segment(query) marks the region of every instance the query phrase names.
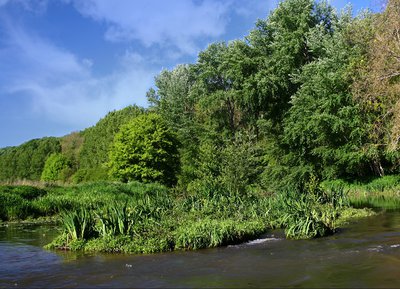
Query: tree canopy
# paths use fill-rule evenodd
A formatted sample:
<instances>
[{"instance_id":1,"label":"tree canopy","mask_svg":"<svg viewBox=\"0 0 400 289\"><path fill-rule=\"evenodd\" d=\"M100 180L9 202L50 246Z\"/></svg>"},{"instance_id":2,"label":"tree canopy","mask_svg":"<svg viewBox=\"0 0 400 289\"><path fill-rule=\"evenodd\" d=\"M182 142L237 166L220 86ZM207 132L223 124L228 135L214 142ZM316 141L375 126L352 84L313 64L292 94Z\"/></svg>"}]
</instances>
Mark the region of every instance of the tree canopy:
<instances>
[{"instance_id":1,"label":"tree canopy","mask_svg":"<svg viewBox=\"0 0 400 289\"><path fill-rule=\"evenodd\" d=\"M227 192L237 194L256 189L267 192L293 187L304 187L310 179L362 178L400 172L400 130L400 32L400 0L389 0L384 11L377 13L364 12L355 17L349 9L338 14L326 1L300 0L284 0L264 19L258 20L253 30L244 39L213 43L199 53L197 60L191 64L182 64L170 70L164 70L155 77L155 86L147 92L150 108L129 107L109 113L93 127L61 138L34 140L18 147L0 149L0 180L40 179L46 159L53 153L60 153L69 161L70 170L66 181L74 180L78 182L108 179L112 177L122 181L136 180L176 185L183 192Z\"/></svg>"},{"instance_id":2,"label":"tree canopy","mask_svg":"<svg viewBox=\"0 0 400 289\"><path fill-rule=\"evenodd\" d=\"M144 114L134 119L130 122L122 127L120 131L115 135L113 146L110 152L110 158L109 165L111 169L110 174L115 178L124 182L135 180L146 182L157 182L171 186L176 183L176 179L179 168L178 141L176 136L169 128L164 120L158 114Z\"/></svg>"}]
</instances>

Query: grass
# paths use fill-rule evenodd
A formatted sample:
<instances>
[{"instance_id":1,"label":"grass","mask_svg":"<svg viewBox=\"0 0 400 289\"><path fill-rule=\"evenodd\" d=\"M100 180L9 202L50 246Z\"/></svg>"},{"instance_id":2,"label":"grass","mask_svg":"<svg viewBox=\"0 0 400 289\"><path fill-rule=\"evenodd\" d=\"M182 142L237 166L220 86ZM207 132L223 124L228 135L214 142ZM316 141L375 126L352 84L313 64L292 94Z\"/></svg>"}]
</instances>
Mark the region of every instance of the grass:
<instances>
[{"instance_id":1,"label":"grass","mask_svg":"<svg viewBox=\"0 0 400 289\"><path fill-rule=\"evenodd\" d=\"M349 204L355 204L355 196L379 194L373 189L380 188L379 193L396 192L396 185L381 190L382 182L395 183L392 178L388 181L379 181L381 185L360 186L366 190L354 189L357 185L343 185L343 181L325 182L321 186L313 185L304 192L289 191L278 194L265 195L259 192L254 192L243 195L220 192L213 194L179 194L160 185L154 184L147 185L135 182L126 184L102 182L64 187L55 186L38 189L15 187L0 187L0 198L5 198L6 202L2 203L4 221L15 218L58 216L62 219L63 229L60 235L46 248L53 249L60 249L111 252L138 253L150 253L177 250L188 250L214 247L242 242L255 238L273 228L284 228L287 238L300 239L320 237L334 233L338 227L353 219L373 214L372 210L362 210L351 208ZM390 197L398 201L398 195L394 194Z\"/></svg>"},{"instance_id":2,"label":"grass","mask_svg":"<svg viewBox=\"0 0 400 289\"><path fill-rule=\"evenodd\" d=\"M380 177L361 181L354 181L350 182L343 180L338 180L326 182L322 184L324 187L328 187L335 190L341 189L347 192L350 205L356 208L362 208L366 207L371 208L379 208L389 210L395 210L400 209L400 176L396 175Z\"/></svg>"},{"instance_id":3,"label":"grass","mask_svg":"<svg viewBox=\"0 0 400 289\"><path fill-rule=\"evenodd\" d=\"M81 208L80 210L74 211L63 212L61 215L63 222L64 233L66 234L67 238L67 244L68 240L87 239L94 237L97 235L94 229L95 225L95 220L92 213L88 210Z\"/></svg>"},{"instance_id":4,"label":"grass","mask_svg":"<svg viewBox=\"0 0 400 289\"><path fill-rule=\"evenodd\" d=\"M48 248L68 248L72 250L137 253L147 253L176 250L190 250L214 247L238 243L256 238L270 229L278 227L285 229L287 237L293 239L318 237L333 233L336 228L336 220L345 204L342 193L324 192L310 194L290 193L266 196L257 193L244 195L217 194L207 195L176 195L165 193L156 192L138 193L124 193L131 197L123 201L116 201L105 204L99 201L96 207L91 208L96 221L92 223L92 236L71 238L70 230L65 230L60 238L56 239ZM66 214L64 223L70 222L70 216ZM78 214L74 214L76 220Z\"/></svg>"},{"instance_id":5,"label":"grass","mask_svg":"<svg viewBox=\"0 0 400 289\"><path fill-rule=\"evenodd\" d=\"M15 187L11 186L0 186L0 220L5 221L10 221L24 219L31 217L36 217L40 216L40 212L37 209L33 203L35 200L46 194L46 191L34 187L24 186L19 186Z\"/></svg>"}]
</instances>

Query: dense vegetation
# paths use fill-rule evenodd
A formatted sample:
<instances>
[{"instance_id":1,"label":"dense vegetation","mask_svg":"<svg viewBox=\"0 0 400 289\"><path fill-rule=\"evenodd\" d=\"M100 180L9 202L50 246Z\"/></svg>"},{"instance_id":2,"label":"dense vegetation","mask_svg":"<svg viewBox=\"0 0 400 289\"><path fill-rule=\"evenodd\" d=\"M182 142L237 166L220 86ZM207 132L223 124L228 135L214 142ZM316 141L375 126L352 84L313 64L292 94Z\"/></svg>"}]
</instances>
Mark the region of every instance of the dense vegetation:
<instances>
[{"instance_id":1,"label":"dense vegetation","mask_svg":"<svg viewBox=\"0 0 400 289\"><path fill-rule=\"evenodd\" d=\"M310 238L333 233L339 224L340 218L354 212L346 207L346 198L341 190L323 192L317 189L301 195L291 192L271 197L254 193L246 195L217 195L185 197L180 194L172 194L167 187L156 184L99 182L72 186L51 186L40 189L27 186L0 186L0 219L6 221L55 216L62 221L61 235L48 245L49 248L78 249L112 252L144 253L166 251L178 249L194 249L219 246L244 241L256 237L270 229L283 227L288 238Z\"/></svg>"},{"instance_id":2,"label":"dense vegetation","mask_svg":"<svg viewBox=\"0 0 400 289\"><path fill-rule=\"evenodd\" d=\"M47 138L31 141L18 147L0 149L0 181L7 182L25 179L64 183L79 183L91 181L154 182L167 185L168 189L150 185L103 183L95 193L89 185L50 189L36 200L19 202L32 207L33 215L49 215L62 212L66 232L55 242L56 246L68 246L74 240L75 247L142 252L215 246L248 238L273 227L284 227L288 237L297 238L322 236L335 231L337 219L348 205L343 189L351 193L350 203L354 205L378 205L382 195L374 196L367 192L362 196L356 184L372 180L377 183L391 183L400 170L399 138L400 116L400 0L388 0L385 11L375 14L365 12L353 18L350 8L338 14L326 1L300 0L284 0L265 20L258 20L255 27L245 39L212 44L198 55L197 62L162 71L155 79L156 87L148 91L149 109L132 106L110 113L91 128L60 138ZM20 195L7 191L4 198L12 205ZM47 199L61 202L50 209L42 209ZM4 219L14 218L9 205L3 208ZM70 194L75 194L76 202L89 198L87 204L76 206ZM395 188L390 195L390 202L399 204Z\"/></svg>"}]
</instances>

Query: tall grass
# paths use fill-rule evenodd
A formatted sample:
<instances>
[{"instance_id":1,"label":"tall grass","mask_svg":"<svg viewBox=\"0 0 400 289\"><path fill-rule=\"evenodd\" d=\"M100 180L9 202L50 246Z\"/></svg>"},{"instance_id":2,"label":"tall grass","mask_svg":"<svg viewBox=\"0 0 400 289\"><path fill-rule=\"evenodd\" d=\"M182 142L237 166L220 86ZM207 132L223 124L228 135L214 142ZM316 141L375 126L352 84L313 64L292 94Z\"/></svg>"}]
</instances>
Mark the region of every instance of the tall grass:
<instances>
[{"instance_id":1,"label":"tall grass","mask_svg":"<svg viewBox=\"0 0 400 289\"><path fill-rule=\"evenodd\" d=\"M50 216L55 214L61 216L64 232L50 244L47 248L61 248L75 250L79 249L112 252L144 253L166 251L176 249L194 249L218 246L240 242L254 238L272 228L284 228L288 238L298 239L320 237L334 232L337 226L337 219L348 203L343 187L339 188L334 186L321 188L317 182L310 183L306 192L291 191L275 195L254 191L243 194L220 191L200 193L185 193L169 190L163 186L155 184L146 185L135 182L126 184L100 182L64 187L53 186L35 191L20 188L11 193L4 188L0 198L9 197L8 204L16 204L5 208L15 208L21 215L16 218L31 214L42 216ZM18 208L17 204L25 204L28 209ZM9 211L5 213L0 214L16 214Z\"/></svg>"},{"instance_id":2,"label":"tall grass","mask_svg":"<svg viewBox=\"0 0 400 289\"><path fill-rule=\"evenodd\" d=\"M379 208L391 210L400 209L400 176L396 175L380 177L376 178L359 181L354 181L350 182L343 180L339 180L324 182L323 186L335 189L341 188L346 192L350 205L359 208L367 207L372 208Z\"/></svg>"},{"instance_id":3,"label":"tall grass","mask_svg":"<svg viewBox=\"0 0 400 289\"><path fill-rule=\"evenodd\" d=\"M345 203L343 199L343 193L326 192L320 191L312 193L301 193L293 191L288 191L277 195L271 205L271 211L275 212L274 218L279 226L285 228L285 233L288 238L297 239L304 239L325 236L334 232L336 228L336 221Z\"/></svg>"},{"instance_id":4,"label":"tall grass","mask_svg":"<svg viewBox=\"0 0 400 289\"><path fill-rule=\"evenodd\" d=\"M175 249L195 249L215 247L239 242L253 238L265 231L265 225L260 221L237 222L237 221L233 219L219 220L207 218L190 222L178 228L175 232Z\"/></svg>"},{"instance_id":5,"label":"tall grass","mask_svg":"<svg viewBox=\"0 0 400 289\"><path fill-rule=\"evenodd\" d=\"M98 226L97 228L100 234L100 236L104 237L122 235L129 235L133 233L133 228L135 220L133 210L127 206L127 201L123 204L115 203L111 206L104 208L100 213L96 213L98 221Z\"/></svg>"},{"instance_id":6,"label":"tall grass","mask_svg":"<svg viewBox=\"0 0 400 289\"><path fill-rule=\"evenodd\" d=\"M40 215L40 213L37 208L33 205L33 201L37 199L46 194L45 190L27 186L19 186L15 187L11 186L0 186L0 219L4 221L9 221L25 219L29 217L36 217Z\"/></svg>"},{"instance_id":7,"label":"tall grass","mask_svg":"<svg viewBox=\"0 0 400 289\"><path fill-rule=\"evenodd\" d=\"M74 240L81 239L86 240L97 236L95 229L95 220L92 213L85 209L81 209L76 211L62 212L61 214L63 227L66 234L68 240Z\"/></svg>"}]
</instances>

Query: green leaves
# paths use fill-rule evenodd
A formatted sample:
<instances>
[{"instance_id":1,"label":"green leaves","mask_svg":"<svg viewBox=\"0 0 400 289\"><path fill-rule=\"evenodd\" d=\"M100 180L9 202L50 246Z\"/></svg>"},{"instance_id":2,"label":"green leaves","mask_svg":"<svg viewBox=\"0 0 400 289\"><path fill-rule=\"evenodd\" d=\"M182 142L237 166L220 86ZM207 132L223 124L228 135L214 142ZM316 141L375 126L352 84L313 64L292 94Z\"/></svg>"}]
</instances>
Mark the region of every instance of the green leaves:
<instances>
[{"instance_id":1,"label":"green leaves","mask_svg":"<svg viewBox=\"0 0 400 289\"><path fill-rule=\"evenodd\" d=\"M51 155L47 158L41 177L41 180L47 182L52 182L61 180L65 180L67 176L68 170L70 168L71 164L67 157L60 153L56 153Z\"/></svg>"},{"instance_id":2,"label":"green leaves","mask_svg":"<svg viewBox=\"0 0 400 289\"><path fill-rule=\"evenodd\" d=\"M122 181L138 180L144 182L159 182L171 186L175 184L179 166L178 142L175 134L168 128L166 124L160 116L156 114L148 114L137 117L128 124L122 127L121 130L115 137L113 146L110 152L110 172L113 177Z\"/></svg>"},{"instance_id":3,"label":"green leaves","mask_svg":"<svg viewBox=\"0 0 400 289\"><path fill-rule=\"evenodd\" d=\"M4 149L0 155L0 180L7 181L14 180L38 180L40 179L45 162L49 155L53 153L57 153L61 151L60 140L57 138L50 138L35 139L27 142L17 147L11 147Z\"/></svg>"}]
</instances>

